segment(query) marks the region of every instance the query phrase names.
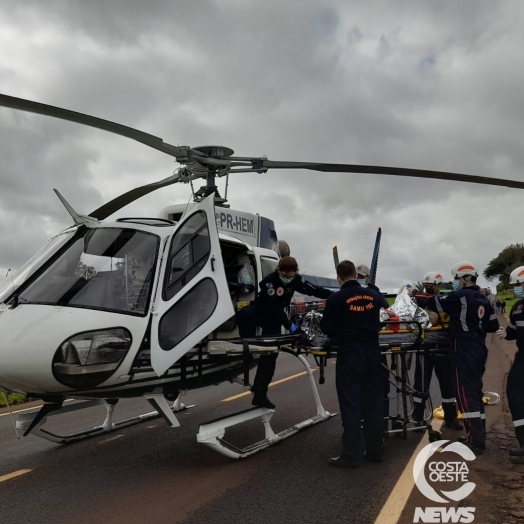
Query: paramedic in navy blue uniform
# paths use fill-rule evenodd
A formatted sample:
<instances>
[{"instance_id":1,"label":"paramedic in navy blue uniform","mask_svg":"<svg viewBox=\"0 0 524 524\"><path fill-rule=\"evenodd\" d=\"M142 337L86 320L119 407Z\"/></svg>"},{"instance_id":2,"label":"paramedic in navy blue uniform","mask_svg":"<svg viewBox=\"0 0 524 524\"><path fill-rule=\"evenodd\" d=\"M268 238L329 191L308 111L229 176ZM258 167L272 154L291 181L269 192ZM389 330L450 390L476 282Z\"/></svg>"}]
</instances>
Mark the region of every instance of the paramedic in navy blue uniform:
<instances>
[{"instance_id":1,"label":"paramedic in navy blue uniform","mask_svg":"<svg viewBox=\"0 0 524 524\"><path fill-rule=\"evenodd\" d=\"M287 313L295 291L322 299L326 299L332 294L331 290L313 285L298 274L298 265L295 258L288 256L281 259L276 270L261 281L259 294L251 305L240 310L237 315L238 320L239 334L241 338L255 338L257 325L262 328L262 336L276 336L281 335L281 326L293 333L299 328L289 320ZM252 389L254 395L252 405L273 409L275 405L267 398L268 387L274 374L278 352L260 356Z\"/></svg>"},{"instance_id":2,"label":"paramedic in navy blue uniform","mask_svg":"<svg viewBox=\"0 0 524 524\"><path fill-rule=\"evenodd\" d=\"M380 310L383 298L377 291L360 286L354 264L346 260L337 265L337 277L342 289L334 294L327 300L321 324L322 331L332 339L334 344L338 345L336 369L336 385L343 427L342 441L343 445L341 456L329 460L331 465L353 468L358 468L362 458L359 448L362 418L366 449L366 459L375 462L382 462L383 414L383 375L379 342Z\"/></svg>"},{"instance_id":3,"label":"paramedic in navy blue uniform","mask_svg":"<svg viewBox=\"0 0 524 524\"><path fill-rule=\"evenodd\" d=\"M510 284L514 285L514 293L515 297L520 298L513 306L510 313L508 325L506 329L502 328L496 332L500 339L516 340L517 348L513 363L508 375L506 392L517 439L519 443L519 448L510 449L509 456L524 457L524 297L524 266L521 266L512 271L510 278Z\"/></svg>"},{"instance_id":4,"label":"paramedic in navy blue uniform","mask_svg":"<svg viewBox=\"0 0 524 524\"><path fill-rule=\"evenodd\" d=\"M384 428L385 432L387 432L389 425L389 415L390 401L389 397L390 389L390 369L389 371L387 356L383 354L382 358L383 370L382 368L383 377L383 406ZM357 276L357 280L361 286L366 287L375 291L382 297L381 307L386 310L389 309L389 305L386 299L382 294L379 288L371 282L371 275L369 267L364 264L360 264L356 266Z\"/></svg>"},{"instance_id":5,"label":"paramedic in navy blue uniform","mask_svg":"<svg viewBox=\"0 0 524 524\"><path fill-rule=\"evenodd\" d=\"M427 362L417 357L416 362L414 380L414 387L417 392L424 394L428 392L432 376L434 370L439 383L444 414L444 427L453 430L464 430L463 425L458 422L456 404L453 369L450 354L430 353ZM444 279L440 272L430 271L425 274L423 280L425 292L415 289L410 294L421 308L426 308L430 299L436 295L440 296L440 289ZM414 407L412 417L418 423L425 426L424 416L426 400L414 393L413 397ZM427 374L424 390L422 392L423 375L425 370Z\"/></svg>"},{"instance_id":6,"label":"paramedic in navy blue uniform","mask_svg":"<svg viewBox=\"0 0 524 524\"><path fill-rule=\"evenodd\" d=\"M467 435L465 444L477 455L485 451L486 436L482 378L485 368L488 351L485 342L486 334L496 332L499 328L498 320L489 301L476 284L478 273L471 262L463 261L454 265L451 272L454 279L453 285L454 291L446 295L436 296L428 302L428 308L439 313L447 313L450 317L449 330L452 347L451 356L455 374L454 378L457 402L463 417Z\"/></svg>"}]
</instances>

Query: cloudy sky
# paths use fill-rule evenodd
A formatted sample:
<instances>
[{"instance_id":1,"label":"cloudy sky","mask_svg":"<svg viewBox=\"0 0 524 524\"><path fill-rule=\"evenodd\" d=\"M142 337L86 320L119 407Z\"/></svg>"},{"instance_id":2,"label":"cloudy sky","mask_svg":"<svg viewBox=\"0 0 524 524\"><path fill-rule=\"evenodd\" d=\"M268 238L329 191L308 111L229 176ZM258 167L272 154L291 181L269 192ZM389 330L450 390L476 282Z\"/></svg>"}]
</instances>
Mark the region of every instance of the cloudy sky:
<instances>
[{"instance_id":1,"label":"cloudy sky","mask_svg":"<svg viewBox=\"0 0 524 524\"><path fill-rule=\"evenodd\" d=\"M233 148L239 156L266 156L273 160L340 162L431 169L522 180L524 120L522 53L524 48L523 11L520 1L471 0L419 2L415 0L378 1L254 2L231 0L190 2L122 0L3 1L0 6L0 92L98 116L149 132L173 144L220 144ZM394 291L404 283L421 280L426 270L449 272L455 262L468 258L481 269L508 244L523 241L520 231L522 191L460 183L367 175L274 171L267 174L240 174L230 180L229 197L232 207L273 218L280 238L287 240L303 272L333 276L332 247L338 245L341 258L369 264L377 227L384 229L377 282L383 290ZM0 286L9 267L15 270L54 234L70 224L70 219L51 189L57 187L78 211L85 214L133 187L165 178L177 167L172 158L126 138L46 117L0 108ZM160 190L121 210L116 216L156 215L163 206L188 201L191 188L182 185Z\"/></svg>"}]
</instances>

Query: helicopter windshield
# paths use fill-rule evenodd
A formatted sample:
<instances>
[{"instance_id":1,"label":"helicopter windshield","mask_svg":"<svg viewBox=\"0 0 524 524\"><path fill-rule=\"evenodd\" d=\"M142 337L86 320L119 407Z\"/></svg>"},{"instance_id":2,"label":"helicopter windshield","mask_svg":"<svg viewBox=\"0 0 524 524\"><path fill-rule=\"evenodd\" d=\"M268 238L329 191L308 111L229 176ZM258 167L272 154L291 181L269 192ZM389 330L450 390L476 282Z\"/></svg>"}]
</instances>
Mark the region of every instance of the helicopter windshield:
<instances>
[{"instance_id":1,"label":"helicopter windshield","mask_svg":"<svg viewBox=\"0 0 524 524\"><path fill-rule=\"evenodd\" d=\"M40 249L11 277L8 274L8 280L0 289L0 304L10 297L43 263L53 255L74 236L77 228L72 228L59 234L48 241L47 244Z\"/></svg>"},{"instance_id":2,"label":"helicopter windshield","mask_svg":"<svg viewBox=\"0 0 524 524\"><path fill-rule=\"evenodd\" d=\"M108 228L87 229L65 252L64 252L32 283L19 296L19 303L45 304L87 308L141 315L147 314L160 239L157 235L131 229Z\"/></svg>"}]
</instances>

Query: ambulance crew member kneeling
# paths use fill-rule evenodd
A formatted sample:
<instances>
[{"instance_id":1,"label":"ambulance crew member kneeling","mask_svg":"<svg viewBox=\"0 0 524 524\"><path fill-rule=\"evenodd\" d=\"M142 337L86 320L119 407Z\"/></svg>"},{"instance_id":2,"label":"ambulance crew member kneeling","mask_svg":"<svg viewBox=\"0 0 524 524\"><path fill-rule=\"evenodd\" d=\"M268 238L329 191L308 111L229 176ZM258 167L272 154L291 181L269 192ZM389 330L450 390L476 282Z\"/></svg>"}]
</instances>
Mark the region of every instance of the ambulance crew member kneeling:
<instances>
[{"instance_id":1,"label":"ambulance crew member kneeling","mask_svg":"<svg viewBox=\"0 0 524 524\"><path fill-rule=\"evenodd\" d=\"M289 308L294 292L297 291L303 294L323 299L328 298L333 292L327 289L313 285L297 273L298 265L295 258L288 256L281 259L276 270L263 279L260 283L260 290L255 300L248 306L240 310L237 314L239 334L243 338L255 338L257 325L262 328L262 336L276 336L281 335L281 326L293 333L299 328L289 320L286 312ZM252 405L273 409L275 405L267 398L268 387L274 374L278 352L260 356L252 389L254 395Z\"/></svg>"},{"instance_id":2,"label":"ambulance crew member kneeling","mask_svg":"<svg viewBox=\"0 0 524 524\"><path fill-rule=\"evenodd\" d=\"M327 301L321 324L322 331L331 338L338 347L336 369L336 385L343 427L343 444L341 456L329 460L330 465L352 468L358 468L362 458L359 448L362 419L366 448L366 459L373 462L382 462L383 413L382 400L383 375L379 342L380 318L379 314L383 297L374 290L362 287L358 281L355 266L352 262L346 260L339 263L337 267L337 278L341 286L341 290L333 294Z\"/></svg>"},{"instance_id":3,"label":"ambulance crew member kneeling","mask_svg":"<svg viewBox=\"0 0 524 524\"><path fill-rule=\"evenodd\" d=\"M463 261L453 265L451 273L454 278L454 291L446 295L436 296L429 300L428 308L434 311L447 313L450 317L449 330L451 342L451 355L454 372L455 390L459 408L462 413L467 435L465 444L477 455L485 451L486 436L482 378L485 368L488 351L485 342L486 334L496 332L499 328L498 320L489 301L476 284L478 273L471 262Z\"/></svg>"},{"instance_id":4,"label":"ambulance crew member kneeling","mask_svg":"<svg viewBox=\"0 0 524 524\"><path fill-rule=\"evenodd\" d=\"M521 266L512 271L510 278L510 284L514 286L514 293L515 297L520 298L513 306L510 313L507 329L501 328L497 331L498 338L505 338L509 340L516 340L518 350L514 357L514 361L508 374L507 387L506 392L516 434L520 447L509 450L509 456L524 457L524 290L523 286L524 282L524 266Z\"/></svg>"}]
</instances>

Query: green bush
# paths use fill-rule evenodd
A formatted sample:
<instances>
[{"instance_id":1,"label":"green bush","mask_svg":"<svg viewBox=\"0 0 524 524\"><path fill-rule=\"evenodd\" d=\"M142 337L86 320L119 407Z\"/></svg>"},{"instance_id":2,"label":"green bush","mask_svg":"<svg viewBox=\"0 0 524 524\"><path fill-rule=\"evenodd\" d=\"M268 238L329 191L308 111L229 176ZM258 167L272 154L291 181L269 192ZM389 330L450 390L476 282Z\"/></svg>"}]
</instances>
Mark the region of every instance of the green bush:
<instances>
[{"instance_id":1,"label":"green bush","mask_svg":"<svg viewBox=\"0 0 524 524\"><path fill-rule=\"evenodd\" d=\"M7 395L9 400L9 405L21 404L30 400L25 394L13 393L11 393ZM6 405L6 395L2 392L0 392L0 406L5 407Z\"/></svg>"}]
</instances>

